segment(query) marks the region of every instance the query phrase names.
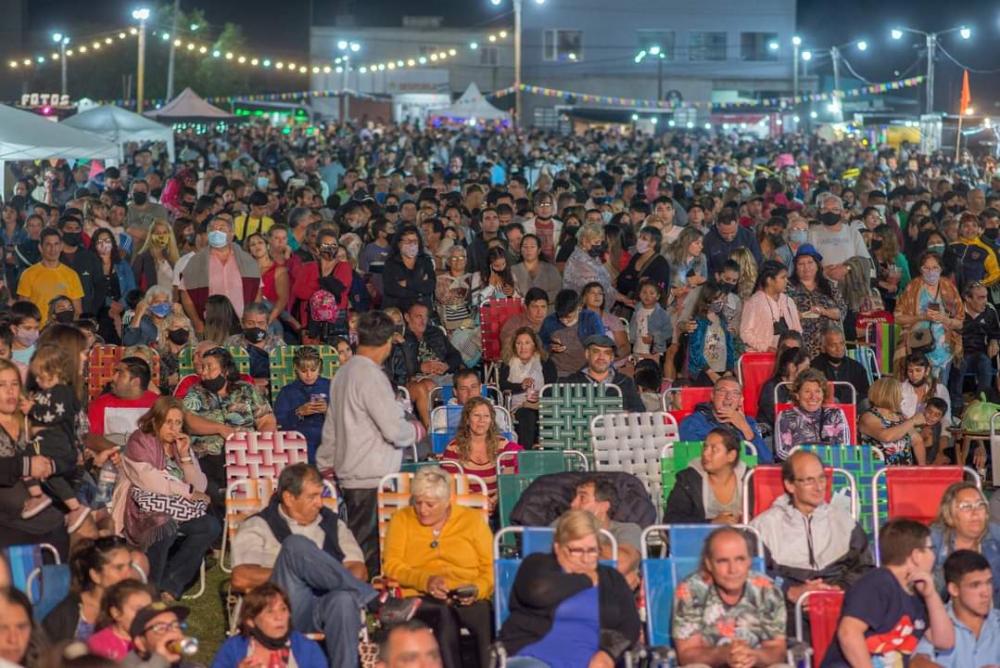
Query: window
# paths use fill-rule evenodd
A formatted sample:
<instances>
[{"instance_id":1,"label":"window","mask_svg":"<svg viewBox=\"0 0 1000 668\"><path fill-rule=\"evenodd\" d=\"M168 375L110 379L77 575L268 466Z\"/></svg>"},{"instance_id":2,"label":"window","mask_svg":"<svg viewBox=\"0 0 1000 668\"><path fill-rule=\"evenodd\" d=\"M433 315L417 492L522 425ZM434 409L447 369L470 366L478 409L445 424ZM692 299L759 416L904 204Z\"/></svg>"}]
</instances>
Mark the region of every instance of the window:
<instances>
[{"instance_id":1,"label":"window","mask_svg":"<svg viewBox=\"0 0 1000 668\"><path fill-rule=\"evenodd\" d=\"M689 60L694 61L725 61L727 57L727 34L723 32L691 32L689 38Z\"/></svg>"},{"instance_id":2,"label":"window","mask_svg":"<svg viewBox=\"0 0 1000 668\"><path fill-rule=\"evenodd\" d=\"M743 61L778 61L778 50L770 48L772 44L777 44L777 33L753 32L743 32L740 36L741 41L740 48L740 56Z\"/></svg>"},{"instance_id":3,"label":"window","mask_svg":"<svg viewBox=\"0 0 1000 668\"><path fill-rule=\"evenodd\" d=\"M665 60L674 60L675 52L675 31L647 30L637 30L638 44L638 51L645 51L651 55L650 50L659 47L660 52Z\"/></svg>"},{"instance_id":4,"label":"window","mask_svg":"<svg viewBox=\"0 0 1000 668\"><path fill-rule=\"evenodd\" d=\"M551 29L543 31L543 57L544 61L568 62L574 62L582 60L583 56L582 49L582 30L567 30Z\"/></svg>"},{"instance_id":5,"label":"window","mask_svg":"<svg viewBox=\"0 0 1000 668\"><path fill-rule=\"evenodd\" d=\"M479 46L480 56L480 65L485 66L499 66L499 49L495 46Z\"/></svg>"}]
</instances>

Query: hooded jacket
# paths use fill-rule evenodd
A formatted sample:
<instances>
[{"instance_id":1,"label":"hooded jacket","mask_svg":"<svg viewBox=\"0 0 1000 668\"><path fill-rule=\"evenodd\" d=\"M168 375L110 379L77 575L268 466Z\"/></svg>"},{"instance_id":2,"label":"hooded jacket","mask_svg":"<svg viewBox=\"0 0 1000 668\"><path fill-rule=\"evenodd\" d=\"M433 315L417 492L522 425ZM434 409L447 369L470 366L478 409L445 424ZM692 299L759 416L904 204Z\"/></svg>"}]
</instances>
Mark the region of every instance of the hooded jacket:
<instances>
[{"instance_id":1,"label":"hooded jacket","mask_svg":"<svg viewBox=\"0 0 1000 668\"><path fill-rule=\"evenodd\" d=\"M695 459L688 466L677 473L674 484L666 503L663 520L666 524L706 523L710 521L706 516L707 496L709 488L706 480L707 474L702 467L700 459ZM748 471L747 466L741 461L737 461L734 471L738 481L737 494L742 488L742 482Z\"/></svg>"},{"instance_id":2,"label":"hooded jacket","mask_svg":"<svg viewBox=\"0 0 1000 668\"><path fill-rule=\"evenodd\" d=\"M789 494L777 498L769 509L752 520L749 524L759 532L764 544L768 575L780 580L783 590L817 577L846 589L873 565L867 535L838 498L831 503L823 503L807 516L793 506Z\"/></svg>"}]
</instances>

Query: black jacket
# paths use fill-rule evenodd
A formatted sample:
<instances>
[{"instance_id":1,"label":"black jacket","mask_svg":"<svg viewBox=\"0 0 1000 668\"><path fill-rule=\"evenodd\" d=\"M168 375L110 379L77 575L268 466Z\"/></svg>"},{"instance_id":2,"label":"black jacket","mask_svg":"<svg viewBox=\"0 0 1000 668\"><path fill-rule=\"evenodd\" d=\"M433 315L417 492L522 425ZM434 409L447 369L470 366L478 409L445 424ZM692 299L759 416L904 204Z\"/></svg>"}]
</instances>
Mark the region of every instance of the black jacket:
<instances>
[{"instance_id":1,"label":"black jacket","mask_svg":"<svg viewBox=\"0 0 1000 668\"><path fill-rule=\"evenodd\" d=\"M514 655L524 647L542 639L551 631L557 607L566 599L592 586L590 578L581 574L564 573L552 553L531 554L523 560L517 572L510 596L510 615L500 631L500 637L509 655ZM640 623L633 595L623 576L611 567L598 565L599 615L601 634L599 647L615 659L619 658L629 646L639 640Z\"/></svg>"},{"instance_id":2,"label":"black jacket","mask_svg":"<svg viewBox=\"0 0 1000 668\"><path fill-rule=\"evenodd\" d=\"M510 374L510 365L505 362L500 364L499 373L499 387L502 392L510 392L514 394L523 392L521 385L516 383L512 383L507 380ZM541 364L543 377L545 384L556 383L558 379L558 374L555 365L551 359L546 359ZM534 388L540 392L542 387Z\"/></svg>"},{"instance_id":3,"label":"black jacket","mask_svg":"<svg viewBox=\"0 0 1000 668\"><path fill-rule=\"evenodd\" d=\"M62 601L43 619L41 624L48 639L53 643L74 640L80 617L80 610L81 600L78 594L72 592Z\"/></svg>"},{"instance_id":4,"label":"black jacket","mask_svg":"<svg viewBox=\"0 0 1000 668\"><path fill-rule=\"evenodd\" d=\"M623 402L623 407L626 412L646 412L646 408L641 399L633 379L626 376L616 369L615 369L610 383L618 386L621 390ZM561 382L568 383L596 383L586 372L586 370L582 370L561 379Z\"/></svg>"},{"instance_id":5,"label":"black jacket","mask_svg":"<svg viewBox=\"0 0 1000 668\"><path fill-rule=\"evenodd\" d=\"M438 328L429 324L423 335L424 342L437 358L448 365L448 373L454 373L464 366L461 354L454 347L443 332ZM408 380L421 374L418 353L420 342L411 331L407 331L403 345Z\"/></svg>"},{"instance_id":6,"label":"black jacket","mask_svg":"<svg viewBox=\"0 0 1000 668\"><path fill-rule=\"evenodd\" d=\"M703 524L709 522L704 503L703 490L704 480L698 470L689 466L676 473L674 485L667 499L664 510L663 523L668 524ZM736 483L742 486L742 479Z\"/></svg>"},{"instance_id":7,"label":"black jacket","mask_svg":"<svg viewBox=\"0 0 1000 668\"><path fill-rule=\"evenodd\" d=\"M84 293L81 303L82 312L96 316L104 305L106 291L101 261L96 254L80 246L71 256L64 252L61 256L60 261L74 270L79 276Z\"/></svg>"},{"instance_id":8,"label":"black jacket","mask_svg":"<svg viewBox=\"0 0 1000 668\"><path fill-rule=\"evenodd\" d=\"M433 300L436 283L436 273L430 256L422 254L417 257L413 270L408 269L400 258L390 256L386 261L383 268L383 297L382 308L395 307L405 311L412 304L418 302L433 310Z\"/></svg>"},{"instance_id":9,"label":"black jacket","mask_svg":"<svg viewBox=\"0 0 1000 668\"><path fill-rule=\"evenodd\" d=\"M704 252L707 258L709 277L722 271L722 266L734 250L745 247L750 250L759 265L764 260L756 237L750 229L740 226L736 236L732 241L725 241L719 233L716 226L713 226L704 237Z\"/></svg>"},{"instance_id":10,"label":"black jacket","mask_svg":"<svg viewBox=\"0 0 1000 668\"><path fill-rule=\"evenodd\" d=\"M845 357L837 365L833 364L827 354L823 353L812 360L811 367L822 372L828 381L846 382L854 386L857 394L857 400L859 404L867 399L869 387L868 377L863 366L855 360ZM845 388L839 386L834 393L837 403L852 403L849 391Z\"/></svg>"}]
</instances>

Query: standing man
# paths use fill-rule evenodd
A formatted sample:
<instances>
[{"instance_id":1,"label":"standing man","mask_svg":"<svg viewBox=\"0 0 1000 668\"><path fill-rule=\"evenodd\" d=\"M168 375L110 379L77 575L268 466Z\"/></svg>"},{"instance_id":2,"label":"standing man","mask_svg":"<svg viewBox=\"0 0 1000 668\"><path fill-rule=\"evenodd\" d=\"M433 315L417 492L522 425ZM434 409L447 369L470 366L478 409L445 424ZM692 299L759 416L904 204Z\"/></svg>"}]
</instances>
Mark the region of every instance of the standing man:
<instances>
[{"instance_id":1,"label":"standing man","mask_svg":"<svg viewBox=\"0 0 1000 668\"><path fill-rule=\"evenodd\" d=\"M41 231L40 244L41 260L28 268L23 272L18 283L17 295L34 303L41 313L40 325L44 326L48 317L49 302L56 297L65 296L72 301L74 310L77 316L81 313L84 291L78 273L60 261L63 244L60 233L56 228L48 227Z\"/></svg>"},{"instance_id":2,"label":"standing man","mask_svg":"<svg viewBox=\"0 0 1000 668\"><path fill-rule=\"evenodd\" d=\"M965 308L965 315L961 332L962 340L962 357L958 360L952 360L955 367L949 374L948 379L952 415L961 416L964 408L963 383L965 374L971 370L975 375L977 396L984 393L993 397L996 373L992 363L1000 350L1000 319L995 308L988 301L988 288L980 282L971 282L966 284L962 290Z\"/></svg>"},{"instance_id":3,"label":"standing man","mask_svg":"<svg viewBox=\"0 0 1000 668\"><path fill-rule=\"evenodd\" d=\"M58 222L62 235L62 251L60 257L61 262L73 270L79 277L84 295L81 301L82 312L97 316L99 311L104 305L106 291L101 262L95 253L84 247L82 239L82 225L76 217L64 217Z\"/></svg>"},{"instance_id":4,"label":"standing man","mask_svg":"<svg viewBox=\"0 0 1000 668\"><path fill-rule=\"evenodd\" d=\"M208 226L208 247L195 253L187 265L181 278L181 302L198 335L204 335L204 321L205 305L209 296L218 294L226 296L232 304L237 315L241 317L245 306L260 299L260 272L257 262L233 241L232 223L228 218L217 216L211 220Z\"/></svg>"},{"instance_id":5,"label":"standing man","mask_svg":"<svg viewBox=\"0 0 1000 668\"><path fill-rule=\"evenodd\" d=\"M759 244L754 233L747 228L740 226L736 214L732 208L727 208L719 213L715 224L704 237L703 251L707 258L709 273L713 275L722 271L725 263L730 257L733 251L739 248L747 248L751 251L759 266L763 261Z\"/></svg>"},{"instance_id":6,"label":"standing man","mask_svg":"<svg viewBox=\"0 0 1000 668\"><path fill-rule=\"evenodd\" d=\"M168 210L162 205L149 200L149 186L146 180L138 179L132 182L131 193L131 202L128 206L125 227L139 227L148 232L151 225L155 220L169 220Z\"/></svg>"},{"instance_id":7,"label":"standing man","mask_svg":"<svg viewBox=\"0 0 1000 668\"><path fill-rule=\"evenodd\" d=\"M330 397L320 445L317 452L317 465L335 470L342 490L349 527L364 551L368 573L379 573L380 565L377 514L377 486L383 476L400 470L403 448L410 448L426 434L420 422L407 420L382 366L392 350L395 323L382 311L373 311L361 314L358 324L358 348L353 357L339 369L331 384Z\"/></svg>"},{"instance_id":8,"label":"standing man","mask_svg":"<svg viewBox=\"0 0 1000 668\"><path fill-rule=\"evenodd\" d=\"M820 226L812 226L809 231L809 241L824 258L823 272L827 277L838 282L843 281L848 272L847 261L856 257L864 258L871 262L870 253L859 230L845 222L844 206L841 198L832 194L826 194L818 204Z\"/></svg>"}]
</instances>

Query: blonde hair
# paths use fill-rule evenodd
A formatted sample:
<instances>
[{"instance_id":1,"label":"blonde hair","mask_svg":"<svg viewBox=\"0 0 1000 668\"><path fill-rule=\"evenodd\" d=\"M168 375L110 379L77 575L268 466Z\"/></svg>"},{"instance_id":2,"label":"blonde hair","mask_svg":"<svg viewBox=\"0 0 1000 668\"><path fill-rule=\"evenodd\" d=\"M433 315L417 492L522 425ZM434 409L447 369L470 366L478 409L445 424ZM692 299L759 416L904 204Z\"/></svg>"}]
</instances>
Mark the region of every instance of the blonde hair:
<instances>
[{"instance_id":1,"label":"blonde hair","mask_svg":"<svg viewBox=\"0 0 1000 668\"><path fill-rule=\"evenodd\" d=\"M577 233L577 240L581 243L585 240L600 238L605 236L603 225L598 223L591 222L583 224L579 229Z\"/></svg>"},{"instance_id":2,"label":"blonde hair","mask_svg":"<svg viewBox=\"0 0 1000 668\"><path fill-rule=\"evenodd\" d=\"M421 496L431 496L443 500L450 500L452 487L450 474L438 465L422 467L415 472L410 487L411 499Z\"/></svg>"},{"instance_id":3,"label":"blonde hair","mask_svg":"<svg viewBox=\"0 0 1000 668\"><path fill-rule=\"evenodd\" d=\"M898 413L900 409L902 401L902 388L900 383L897 379L890 376L883 376L874 382L869 388L868 397L870 404L874 407L892 411Z\"/></svg>"},{"instance_id":4,"label":"blonde hair","mask_svg":"<svg viewBox=\"0 0 1000 668\"><path fill-rule=\"evenodd\" d=\"M974 482L965 480L951 484L945 491L942 497L935 523L941 527L949 540L954 533L957 524L954 514L953 506L960 492L969 489L975 490L982 501L988 503L986 497L980 488ZM976 538L980 542L989 530L990 524L987 509L987 518L982 533Z\"/></svg>"},{"instance_id":5,"label":"blonde hair","mask_svg":"<svg viewBox=\"0 0 1000 668\"><path fill-rule=\"evenodd\" d=\"M564 546L570 542L591 536L599 538L599 528L595 516L587 511L579 510L567 510L558 520L555 528L554 543Z\"/></svg>"},{"instance_id":6,"label":"blonde hair","mask_svg":"<svg viewBox=\"0 0 1000 668\"><path fill-rule=\"evenodd\" d=\"M166 228L169 238L167 246L164 250L164 254L166 258L172 266L179 260L179 252L177 247L176 238L171 225L166 219L156 219L151 224L144 243L139 253L147 252L151 252L153 240L153 236L157 227L162 226Z\"/></svg>"},{"instance_id":7,"label":"blonde hair","mask_svg":"<svg viewBox=\"0 0 1000 668\"><path fill-rule=\"evenodd\" d=\"M729 257L738 263L739 267L738 292L739 297L744 300L748 299L753 293L757 281L758 273L757 263L751 251L744 247L734 250Z\"/></svg>"}]
</instances>

